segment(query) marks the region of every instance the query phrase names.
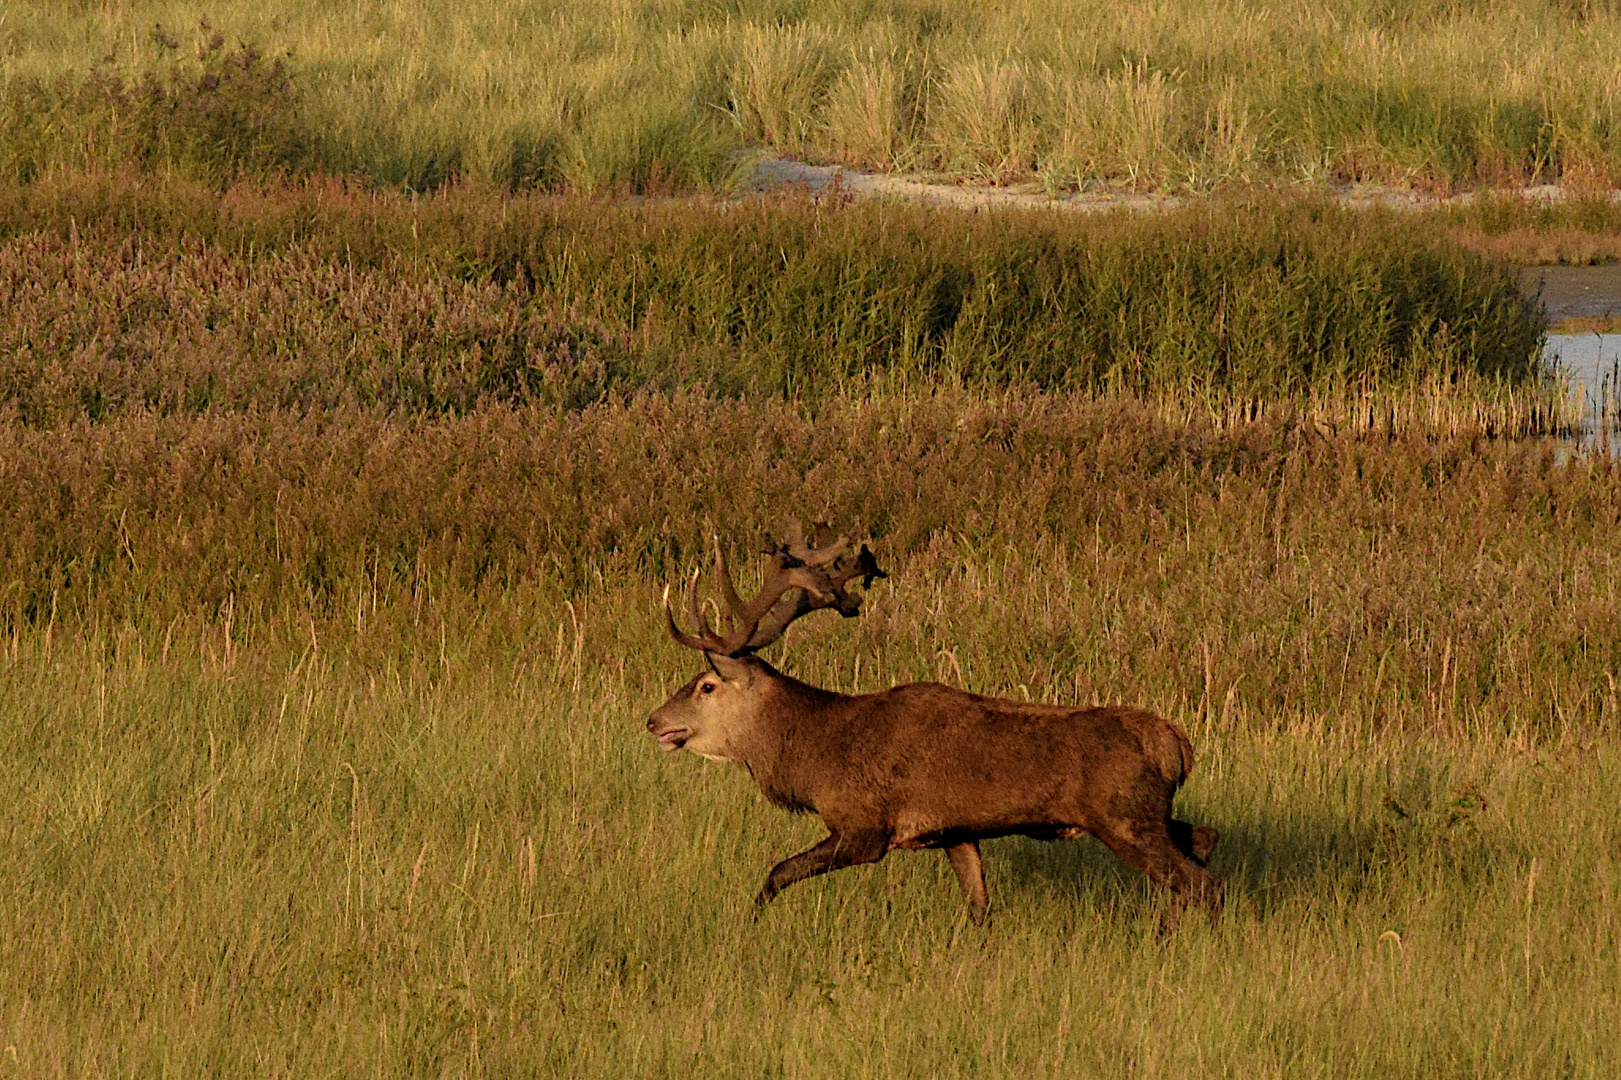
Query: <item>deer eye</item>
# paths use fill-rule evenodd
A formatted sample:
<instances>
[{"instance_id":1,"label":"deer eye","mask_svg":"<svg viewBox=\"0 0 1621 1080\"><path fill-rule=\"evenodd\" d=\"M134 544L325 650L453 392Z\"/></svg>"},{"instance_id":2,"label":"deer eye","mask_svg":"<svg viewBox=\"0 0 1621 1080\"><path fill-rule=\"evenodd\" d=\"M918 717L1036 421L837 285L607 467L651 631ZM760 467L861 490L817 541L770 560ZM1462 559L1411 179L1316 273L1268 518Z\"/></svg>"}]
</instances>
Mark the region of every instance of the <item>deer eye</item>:
<instances>
[{"instance_id":1,"label":"deer eye","mask_svg":"<svg viewBox=\"0 0 1621 1080\"><path fill-rule=\"evenodd\" d=\"M712 683L707 683L707 682L700 685L700 692L704 694L711 694L714 690L716 686Z\"/></svg>"}]
</instances>

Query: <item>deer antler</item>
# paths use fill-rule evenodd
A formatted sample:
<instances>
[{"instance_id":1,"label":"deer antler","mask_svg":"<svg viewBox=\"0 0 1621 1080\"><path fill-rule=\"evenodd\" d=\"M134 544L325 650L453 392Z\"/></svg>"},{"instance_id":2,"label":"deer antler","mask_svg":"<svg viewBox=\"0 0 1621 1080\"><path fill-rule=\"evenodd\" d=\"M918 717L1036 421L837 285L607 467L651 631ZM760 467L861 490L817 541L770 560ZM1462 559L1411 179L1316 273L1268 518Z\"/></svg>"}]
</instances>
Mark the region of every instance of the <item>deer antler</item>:
<instances>
[{"instance_id":1,"label":"deer antler","mask_svg":"<svg viewBox=\"0 0 1621 1080\"><path fill-rule=\"evenodd\" d=\"M767 550L772 565L759 592L745 603L738 595L717 538L716 547L716 571L728 609L729 632L723 637L709 626L698 597L696 572L688 590L689 614L698 634L689 636L677 626L666 587L664 603L669 633L682 646L733 657L749 654L778 640L792 621L813 611L832 606L847 618L858 614L861 598L845 591L846 584L860 576L865 589L877 578L887 577L864 543L857 554L849 551L854 539L836 535L825 524L817 527L817 547L811 547L798 523L792 524L783 543Z\"/></svg>"},{"instance_id":2,"label":"deer antler","mask_svg":"<svg viewBox=\"0 0 1621 1080\"><path fill-rule=\"evenodd\" d=\"M874 580L887 577L865 543L855 553L850 550L855 541L850 537L834 535L826 525L817 526L817 542L823 546L812 548L807 543L796 522L790 529L786 541L770 553L775 561L798 563L816 571L823 587L814 593L808 590L778 598L769 612L762 618L748 642L750 651L765 647L778 639L793 621L814 611L832 607L847 619L859 613L862 597L847 592L845 586L858 577L866 590Z\"/></svg>"}]
</instances>

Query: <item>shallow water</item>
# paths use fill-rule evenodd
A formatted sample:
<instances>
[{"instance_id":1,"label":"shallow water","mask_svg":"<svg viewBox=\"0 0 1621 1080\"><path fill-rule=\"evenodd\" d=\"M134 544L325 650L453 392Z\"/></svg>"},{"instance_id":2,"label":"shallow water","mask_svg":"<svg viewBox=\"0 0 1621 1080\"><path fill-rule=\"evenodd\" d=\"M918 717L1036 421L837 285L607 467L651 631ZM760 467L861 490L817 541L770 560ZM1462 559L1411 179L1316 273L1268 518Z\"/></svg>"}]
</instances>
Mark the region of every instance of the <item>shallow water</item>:
<instances>
[{"instance_id":1,"label":"shallow water","mask_svg":"<svg viewBox=\"0 0 1621 1080\"><path fill-rule=\"evenodd\" d=\"M1549 333L1543 355L1551 370L1567 379L1572 399L1582 405L1586 420L1576 445L1591 448L1604 444L1606 431L1615 445L1621 400L1621 333ZM1567 321L1621 319L1621 264L1593 266L1524 267L1520 273L1521 288L1541 301L1549 322L1555 325Z\"/></svg>"},{"instance_id":2,"label":"shallow water","mask_svg":"<svg viewBox=\"0 0 1621 1080\"><path fill-rule=\"evenodd\" d=\"M1613 438L1617 434L1618 407L1621 403L1621 334L1586 333L1573 335L1549 334L1544 351L1544 358L1555 372L1567 379L1571 396L1585 405L1585 418L1581 440L1588 443L1600 441L1606 432Z\"/></svg>"}]
</instances>

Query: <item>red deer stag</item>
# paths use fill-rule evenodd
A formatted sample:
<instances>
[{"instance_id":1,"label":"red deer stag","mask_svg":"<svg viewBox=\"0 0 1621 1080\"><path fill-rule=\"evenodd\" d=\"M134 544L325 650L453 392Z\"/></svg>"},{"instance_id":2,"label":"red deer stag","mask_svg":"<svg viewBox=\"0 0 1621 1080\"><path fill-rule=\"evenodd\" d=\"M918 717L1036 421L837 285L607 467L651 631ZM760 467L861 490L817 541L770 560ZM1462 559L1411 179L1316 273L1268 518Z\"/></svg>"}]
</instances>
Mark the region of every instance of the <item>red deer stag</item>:
<instances>
[{"instance_id":1,"label":"red deer stag","mask_svg":"<svg viewBox=\"0 0 1621 1080\"><path fill-rule=\"evenodd\" d=\"M1017 833L1046 841L1090 834L1176 895L1164 925L1172 928L1181 909L1195 901L1219 912L1225 889L1205 868L1218 834L1174 819L1172 799L1192 767L1192 747L1178 726L1146 711L1118 706L1075 708L998 700L935 683L907 684L874 694L847 695L820 689L782 674L754 654L779 638L794 619L826 607L854 617L861 602L845 588L858 577L864 588L883 575L867 546L821 532L812 548L796 525L785 543L770 551L771 565L759 594L746 602L739 597L717 543L716 573L731 623L724 637L709 626L698 596L696 573L688 592L693 635L678 628L666 588L663 607L674 640L704 654L707 666L654 713L645 725L666 751L685 749L711 759L734 761L751 775L770 802L795 812L814 811L830 831L824 841L773 866L755 902L763 906L793 882L845 867L879 861L891 849L943 848L961 885L974 922L982 922L988 903L978 841Z\"/></svg>"}]
</instances>

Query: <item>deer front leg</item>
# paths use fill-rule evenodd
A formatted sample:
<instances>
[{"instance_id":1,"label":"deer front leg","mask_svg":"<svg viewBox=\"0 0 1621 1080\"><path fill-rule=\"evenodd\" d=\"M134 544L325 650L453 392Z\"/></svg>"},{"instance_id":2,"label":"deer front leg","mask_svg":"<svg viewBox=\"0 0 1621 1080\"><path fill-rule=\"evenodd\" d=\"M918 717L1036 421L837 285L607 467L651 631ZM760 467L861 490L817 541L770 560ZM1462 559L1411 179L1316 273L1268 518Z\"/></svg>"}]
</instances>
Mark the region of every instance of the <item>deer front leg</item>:
<instances>
[{"instance_id":1,"label":"deer front leg","mask_svg":"<svg viewBox=\"0 0 1621 1080\"><path fill-rule=\"evenodd\" d=\"M951 866L955 872L968 903L971 920L976 926L983 923L988 905L988 896L983 874L982 862L977 840L946 846L945 851Z\"/></svg>"},{"instance_id":2,"label":"deer front leg","mask_svg":"<svg viewBox=\"0 0 1621 1080\"><path fill-rule=\"evenodd\" d=\"M846 867L878 862L888 850L888 835L880 832L843 833L830 832L829 836L816 845L777 864L770 872L755 901L757 907L767 904L786 887L801 880Z\"/></svg>"}]
</instances>

